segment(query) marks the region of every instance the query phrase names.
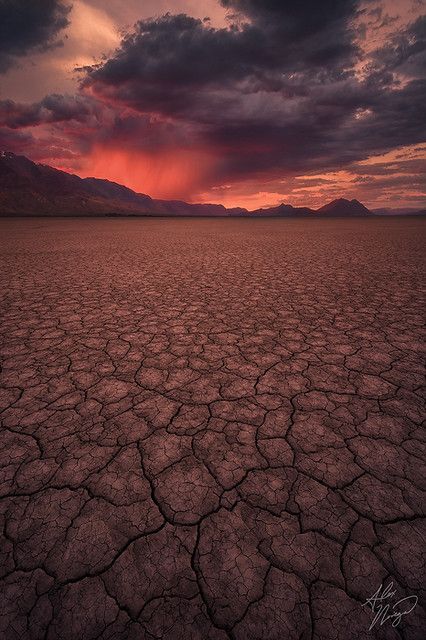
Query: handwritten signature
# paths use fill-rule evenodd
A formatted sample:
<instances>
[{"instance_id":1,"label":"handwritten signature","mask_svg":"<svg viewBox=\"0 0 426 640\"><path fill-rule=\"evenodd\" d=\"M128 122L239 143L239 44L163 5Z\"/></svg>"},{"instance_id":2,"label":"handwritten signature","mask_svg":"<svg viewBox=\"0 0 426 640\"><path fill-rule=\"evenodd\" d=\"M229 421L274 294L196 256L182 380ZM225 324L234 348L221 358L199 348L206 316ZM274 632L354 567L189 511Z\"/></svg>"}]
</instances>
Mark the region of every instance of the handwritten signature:
<instances>
[{"instance_id":1,"label":"handwritten signature","mask_svg":"<svg viewBox=\"0 0 426 640\"><path fill-rule=\"evenodd\" d=\"M388 620L392 620L392 626L396 627L400 624L402 617L413 611L418 602L418 596L411 596L405 597L392 604L389 600L395 596L396 592L393 588L393 582L390 582L385 588L382 584L372 596L368 598L362 606L369 606L375 615L369 628L370 632L377 623L381 626Z\"/></svg>"}]
</instances>

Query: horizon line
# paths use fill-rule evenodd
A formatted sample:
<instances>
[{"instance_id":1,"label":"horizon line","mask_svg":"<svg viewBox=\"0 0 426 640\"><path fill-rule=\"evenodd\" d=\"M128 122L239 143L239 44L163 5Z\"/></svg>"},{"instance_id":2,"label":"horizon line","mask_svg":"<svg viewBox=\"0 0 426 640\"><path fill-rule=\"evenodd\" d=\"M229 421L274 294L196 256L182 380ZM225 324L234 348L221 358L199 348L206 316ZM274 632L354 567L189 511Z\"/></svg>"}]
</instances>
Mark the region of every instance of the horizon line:
<instances>
[{"instance_id":1,"label":"horizon line","mask_svg":"<svg viewBox=\"0 0 426 640\"><path fill-rule=\"evenodd\" d=\"M76 177L83 181L88 180L97 180L118 186L126 189L138 196L150 198L151 200L159 202L177 202L193 206L210 206L221 207L227 211L238 210L254 213L258 211L267 211L278 208L282 206L296 209L307 209L315 213L319 211L326 206L341 201L352 203L358 203L373 213L378 211L403 212L408 215L410 211L421 211L426 208L426 204L423 206L404 206L388 207L382 206L370 208L357 198L347 198L341 195L328 201L324 204L317 207L301 204L294 205L283 200L275 204L266 204L254 209L249 209L240 205L232 206L225 206L223 203L211 202L187 201L180 198L174 198L154 197L149 194L136 190L125 184L112 180L94 175L82 177L77 173L50 165L43 162L38 162L23 154L16 153L9 150L0 150L0 157L4 158L8 156L23 158L36 165L46 167L65 174Z\"/></svg>"}]
</instances>

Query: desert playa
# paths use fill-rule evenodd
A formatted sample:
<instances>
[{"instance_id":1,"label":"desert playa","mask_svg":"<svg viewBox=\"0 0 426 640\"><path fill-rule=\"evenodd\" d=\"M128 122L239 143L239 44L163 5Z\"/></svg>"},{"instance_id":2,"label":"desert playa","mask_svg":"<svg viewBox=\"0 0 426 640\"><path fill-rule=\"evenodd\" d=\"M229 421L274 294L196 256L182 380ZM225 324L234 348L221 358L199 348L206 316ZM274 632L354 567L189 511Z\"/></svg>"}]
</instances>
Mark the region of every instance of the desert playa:
<instances>
[{"instance_id":1,"label":"desert playa","mask_svg":"<svg viewBox=\"0 0 426 640\"><path fill-rule=\"evenodd\" d=\"M38 218L30 220L1 219L1 484L0 513L2 532L0 637L5 638L117 639L192 638L244 640L266 638L421 639L422 633L421 589L423 577L424 526L421 520L425 471L421 461L423 408L425 224L424 219L310 220L125 219L72 220ZM391 576L395 593L390 604L406 597L413 610L402 618L396 632L391 620L368 631L375 614L362 604Z\"/></svg>"}]
</instances>

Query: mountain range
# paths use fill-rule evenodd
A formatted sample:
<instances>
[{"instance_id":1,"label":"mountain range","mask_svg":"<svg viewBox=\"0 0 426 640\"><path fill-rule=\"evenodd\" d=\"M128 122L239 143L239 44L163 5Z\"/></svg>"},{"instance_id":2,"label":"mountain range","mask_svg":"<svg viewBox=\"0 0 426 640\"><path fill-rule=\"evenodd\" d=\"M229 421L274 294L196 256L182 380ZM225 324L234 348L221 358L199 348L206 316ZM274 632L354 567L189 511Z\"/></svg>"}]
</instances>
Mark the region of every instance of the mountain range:
<instances>
[{"instance_id":1,"label":"mountain range","mask_svg":"<svg viewBox=\"0 0 426 640\"><path fill-rule=\"evenodd\" d=\"M231 216L264 217L365 217L376 215L357 200L337 199L316 210L305 207L294 207L285 203L275 207L251 211L241 208L226 209L223 205L209 204L192 204L181 201L152 199L149 195L136 192L122 185L106 180L94 178L84 178L41 164L37 164L25 157L3 150L0 154L0 216L33 216L38 215L53 216L206 216L227 217Z\"/></svg>"}]
</instances>

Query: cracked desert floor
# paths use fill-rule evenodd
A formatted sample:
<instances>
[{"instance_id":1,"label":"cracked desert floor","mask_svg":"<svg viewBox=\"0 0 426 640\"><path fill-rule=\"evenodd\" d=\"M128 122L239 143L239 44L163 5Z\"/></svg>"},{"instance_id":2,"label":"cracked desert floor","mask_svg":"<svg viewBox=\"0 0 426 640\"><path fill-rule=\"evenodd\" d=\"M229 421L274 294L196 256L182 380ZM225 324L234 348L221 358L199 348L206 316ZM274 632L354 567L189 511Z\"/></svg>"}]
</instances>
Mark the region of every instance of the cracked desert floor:
<instances>
[{"instance_id":1,"label":"cracked desert floor","mask_svg":"<svg viewBox=\"0 0 426 640\"><path fill-rule=\"evenodd\" d=\"M422 386L424 382L424 342L425 222L413 219L333 220L112 219L1 220L1 289L0 640L367 640L371 638L417 640L425 637L423 611L425 529L422 517L425 478ZM363 602L393 581L389 613L414 608L410 613L372 624L375 613Z\"/></svg>"}]
</instances>

